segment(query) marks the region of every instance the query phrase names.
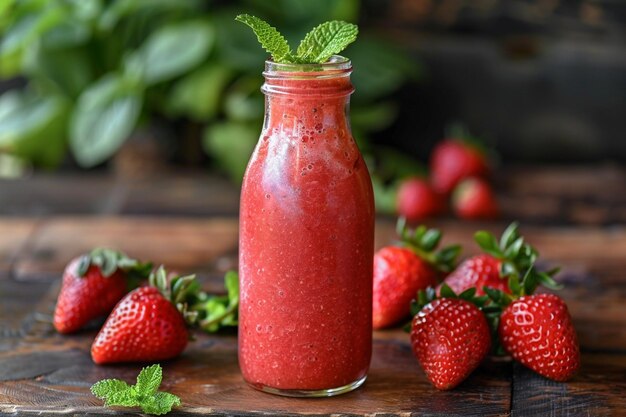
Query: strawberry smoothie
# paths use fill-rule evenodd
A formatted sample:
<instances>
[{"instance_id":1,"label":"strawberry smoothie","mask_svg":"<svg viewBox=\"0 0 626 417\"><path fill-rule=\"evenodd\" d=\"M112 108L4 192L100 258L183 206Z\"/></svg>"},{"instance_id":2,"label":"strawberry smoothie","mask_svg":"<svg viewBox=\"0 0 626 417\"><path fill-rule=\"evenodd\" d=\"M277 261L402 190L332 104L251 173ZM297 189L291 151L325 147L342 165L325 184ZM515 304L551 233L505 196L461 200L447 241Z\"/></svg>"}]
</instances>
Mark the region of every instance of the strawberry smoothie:
<instances>
[{"instance_id":1,"label":"strawberry smoothie","mask_svg":"<svg viewBox=\"0 0 626 417\"><path fill-rule=\"evenodd\" d=\"M372 274L374 226L373 192L368 171L352 136L346 110L353 88L350 81L351 64L345 58L335 57L327 64L298 66L267 62L263 90L266 95L266 115L260 139L248 165L242 188L240 214L240 296L239 359L244 379L255 388L284 395L311 396L333 395L356 388L363 382L368 370L371 354Z\"/></svg>"}]
</instances>

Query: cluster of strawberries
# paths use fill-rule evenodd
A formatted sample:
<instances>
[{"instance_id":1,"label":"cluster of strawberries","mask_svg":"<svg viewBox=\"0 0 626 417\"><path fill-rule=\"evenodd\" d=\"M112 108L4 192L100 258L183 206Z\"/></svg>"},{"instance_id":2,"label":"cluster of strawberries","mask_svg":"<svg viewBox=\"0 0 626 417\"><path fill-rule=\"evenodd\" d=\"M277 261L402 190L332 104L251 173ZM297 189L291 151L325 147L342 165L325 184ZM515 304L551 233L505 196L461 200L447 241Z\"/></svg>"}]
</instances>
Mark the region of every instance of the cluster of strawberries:
<instances>
[{"instance_id":1,"label":"cluster of strawberries","mask_svg":"<svg viewBox=\"0 0 626 417\"><path fill-rule=\"evenodd\" d=\"M446 211L447 199L451 197L452 209L458 217L467 219L490 218L497 217L499 210L492 188L486 179L490 173L490 167L485 153L474 143L461 139L446 139L436 145L432 152L430 162L430 179L415 176L406 178L400 182L396 197L396 207L397 213L412 223L441 214Z\"/></svg>"},{"instance_id":2,"label":"cluster of strawberries","mask_svg":"<svg viewBox=\"0 0 626 417\"><path fill-rule=\"evenodd\" d=\"M515 223L506 229L499 241L490 233L482 231L475 233L475 239L483 253L466 259L455 268L455 260L461 249L459 244L436 251L441 235L440 231L422 226L410 231L401 220L398 227L402 245L384 247L375 254L374 267L373 328L379 329L396 324L412 314L414 317L409 327L413 351L429 380L440 390L451 389L466 379L491 351L495 355L508 353L514 359L545 377L558 381L567 381L578 370L580 357L576 334L567 307L561 298L550 293L533 294L540 285L553 289L561 287L551 278L559 270L540 271L534 266L538 256L537 251L523 240Z\"/></svg>"},{"instance_id":3,"label":"cluster of strawberries","mask_svg":"<svg viewBox=\"0 0 626 417\"><path fill-rule=\"evenodd\" d=\"M62 285L57 301L53 322L57 331L64 334L74 333L93 321L108 316L92 344L91 351L92 360L97 364L124 362L165 360L178 356L185 348L190 338L188 327L192 326L214 332L218 326L237 325L238 286L236 273L229 273L226 277L226 285L229 291L229 296L213 297L201 291L194 275L182 276L168 275L163 266L153 272L151 263L143 263L114 250L98 248L71 261L64 271Z\"/></svg>"}]
</instances>

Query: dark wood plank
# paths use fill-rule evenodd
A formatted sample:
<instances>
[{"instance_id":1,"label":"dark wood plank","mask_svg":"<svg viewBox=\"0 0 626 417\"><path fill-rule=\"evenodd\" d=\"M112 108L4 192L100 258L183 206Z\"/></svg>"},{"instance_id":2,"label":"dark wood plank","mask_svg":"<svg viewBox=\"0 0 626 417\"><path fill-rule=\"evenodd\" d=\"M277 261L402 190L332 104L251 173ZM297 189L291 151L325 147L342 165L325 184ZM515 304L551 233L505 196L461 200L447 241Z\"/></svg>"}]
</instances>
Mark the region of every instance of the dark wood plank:
<instances>
[{"instance_id":1,"label":"dark wood plank","mask_svg":"<svg viewBox=\"0 0 626 417\"><path fill-rule=\"evenodd\" d=\"M174 216L237 215L239 202L239 187L223 178L198 173L190 175L169 173L170 175L139 179L124 179L108 174L70 175L36 175L28 179L0 180L0 215L19 216L33 216L103 214L163 215Z\"/></svg>"},{"instance_id":2,"label":"dark wood plank","mask_svg":"<svg viewBox=\"0 0 626 417\"><path fill-rule=\"evenodd\" d=\"M559 224L602 225L626 223L626 168L618 165L601 165L599 166L533 166L507 167L497 173L494 178L498 191L498 198L502 207L503 217L507 220L517 219L535 223Z\"/></svg>"},{"instance_id":3,"label":"dark wood plank","mask_svg":"<svg viewBox=\"0 0 626 417\"><path fill-rule=\"evenodd\" d=\"M626 377L626 354L585 354L582 358L581 370L573 380L567 383L559 383L547 379L518 364L514 365L512 408L511 417L540 416L552 416L556 417L567 416L575 417L580 416L598 416L623 415L626 408Z\"/></svg>"},{"instance_id":4,"label":"dark wood plank","mask_svg":"<svg viewBox=\"0 0 626 417\"><path fill-rule=\"evenodd\" d=\"M0 180L0 215L33 216L79 214L114 214L188 216L222 215L235 216L238 208L239 186L223 178L210 175L202 171L182 173L171 171L166 171L158 175L152 174L146 178L120 178L105 172L90 174L67 174L56 176L38 174L27 179L11 180ZM606 225L626 223L626 194L623 189L626 182L626 167L614 165L584 166L502 166L493 177L505 222L515 219L534 224L569 225Z\"/></svg>"},{"instance_id":5,"label":"dark wood plank","mask_svg":"<svg viewBox=\"0 0 626 417\"><path fill-rule=\"evenodd\" d=\"M120 214L146 215L151 216L159 215L170 216L230 216L237 217L239 205L239 186L224 179L213 176L204 175L186 176L175 175L162 178L141 181L125 182L122 187L125 197L125 201L120 207Z\"/></svg>"},{"instance_id":6,"label":"dark wood plank","mask_svg":"<svg viewBox=\"0 0 626 417\"><path fill-rule=\"evenodd\" d=\"M31 216L35 217L62 214L94 214L106 212L110 209L107 203L116 192L116 181L113 177L96 174L66 175L37 175L21 179L0 180L0 214L7 216Z\"/></svg>"},{"instance_id":7,"label":"dark wood plank","mask_svg":"<svg viewBox=\"0 0 626 417\"><path fill-rule=\"evenodd\" d=\"M165 264L170 269L181 273L190 272L203 272L227 269L233 267L233 261L236 257L238 223L235 219L182 219L150 218L81 217L77 218L54 218L42 224L29 247L15 260L13 273L17 280L44 279L57 277L70 259L97 246L107 246L125 251L130 255L140 259L151 260L157 264Z\"/></svg>"},{"instance_id":8,"label":"dark wood plank","mask_svg":"<svg viewBox=\"0 0 626 417\"><path fill-rule=\"evenodd\" d=\"M14 261L20 250L24 250L29 238L33 233L38 220L21 218L9 219L0 219L0 271L8 271ZM9 274L4 274L5 278Z\"/></svg>"},{"instance_id":9,"label":"dark wood plank","mask_svg":"<svg viewBox=\"0 0 626 417\"><path fill-rule=\"evenodd\" d=\"M28 329L32 323L38 320L49 320L49 314L42 315L33 308L49 291L50 282L33 282L28 284L20 283L0 275L0 352L9 350L25 337Z\"/></svg>"}]
</instances>

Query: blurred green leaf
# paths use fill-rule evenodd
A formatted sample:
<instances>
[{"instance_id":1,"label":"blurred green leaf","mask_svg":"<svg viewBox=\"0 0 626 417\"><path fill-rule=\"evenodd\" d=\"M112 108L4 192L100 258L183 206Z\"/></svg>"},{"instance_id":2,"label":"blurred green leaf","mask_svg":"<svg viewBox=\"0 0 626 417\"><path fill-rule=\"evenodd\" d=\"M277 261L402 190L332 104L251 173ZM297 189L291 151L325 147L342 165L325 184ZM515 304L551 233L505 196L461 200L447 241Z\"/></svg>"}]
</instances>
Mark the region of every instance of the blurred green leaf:
<instances>
[{"instance_id":1,"label":"blurred green leaf","mask_svg":"<svg viewBox=\"0 0 626 417\"><path fill-rule=\"evenodd\" d=\"M235 69L244 71L250 73L260 74L263 69L263 61L268 58L268 54L259 48L255 37L251 35L242 29L242 25L234 20L235 16L241 11L237 9L228 9L214 14L214 19L217 37L216 47L220 60L226 63Z\"/></svg>"},{"instance_id":2,"label":"blurred green leaf","mask_svg":"<svg viewBox=\"0 0 626 417\"><path fill-rule=\"evenodd\" d=\"M60 24L62 24L65 14L60 8L48 7L36 14L30 13L20 13L16 12L16 16L11 19L13 23L3 35L2 41L0 44L0 76L4 77L8 77L16 75L21 71L24 53L29 51L38 44L39 39L45 39L44 35L55 29Z\"/></svg>"},{"instance_id":3,"label":"blurred green leaf","mask_svg":"<svg viewBox=\"0 0 626 417\"><path fill-rule=\"evenodd\" d=\"M81 0L65 0L66 3L71 6L71 12L74 17L81 21L92 21L98 17L101 13L103 8L102 0L91 0L87 1Z\"/></svg>"},{"instance_id":4,"label":"blurred green leaf","mask_svg":"<svg viewBox=\"0 0 626 417\"><path fill-rule=\"evenodd\" d=\"M16 0L4 0L0 2L0 34L15 20L14 11Z\"/></svg>"},{"instance_id":5,"label":"blurred green leaf","mask_svg":"<svg viewBox=\"0 0 626 417\"><path fill-rule=\"evenodd\" d=\"M396 214L397 186L393 184L389 185L385 185L376 175L372 175L372 182L374 193L375 204L376 212L385 214L394 215Z\"/></svg>"},{"instance_id":6,"label":"blurred green leaf","mask_svg":"<svg viewBox=\"0 0 626 417\"><path fill-rule=\"evenodd\" d=\"M44 90L67 96L69 98L76 99L93 79L95 71L89 58L82 47L53 50L48 50L39 45L35 45L28 50L24 57L23 71L36 81L38 87Z\"/></svg>"},{"instance_id":7,"label":"blurred green leaf","mask_svg":"<svg viewBox=\"0 0 626 417\"><path fill-rule=\"evenodd\" d=\"M142 104L141 95L126 84L122 78L116 75L108 75L86 90L79 98L71 120L70 131L70 145L78 163L84 167L90 167L102 162L114 154L135 128L140 112Z\"/></svg>"},{"instance_id":8,"label":"blurred green leaf","mask_svg":"<svg viewBox=\"0 0 626 417\"><path fill-rule=\"evenodd\" d=\"M291 24L295 26L300 26L304 33L311 29L314 25L318 25L324 21L333 20L355 21L358 17L359 6L360 2L357 0L317 0L313 1L291 0L247 0L246 2L251 9L260 11L262 15L267 15L273 23L278 24L282 21L286 24Z\"/></svg>"},{"instance_id":9,"label":"blurred green leaf","mask_svg":"<svg viewBox=\"0 0 626 417\"><path fill-rule=\"evenodd\" d=\"M18 20L7 31L4 35L0 47L0 63L9 57L11 66L3 63L1 70L4 76L16 74L14 73L20 69L15 64L20 61L15 58L22 53L24 49L29 47L31 43L35 41L45 32L51 29L62 22L65 16L61 8L50 7L38 14L29 14Z\"/></svg>"},{"instance_id":10,"label":"blurred green leaf","mask_svg":"<svg viewBox=\"0 0 626 417\"><path fill-rule=\"evenodd\" d=\"M230 119L237 121L244 121L259 120L263 118L264 110L264 100L259 88L263 81L260 76L241 77L227 92L224 104L224 109L226 116Z\"/></svg>"},{"instance_id":11,"label":"blurred green leaf","mask_svg":"<svg viewBox=\"0 0 626 417\"><path fill-rule=\"evenodd\" d=\"M82 44L88 40L91 34L90 29L85 23L78 21L67 20L54 27L47 32L45 37L42 38L42 45L47 48L60 48Z\"/></svg>"},{"instance_id":12,"label":"blurred green leaf","mask_svg":"<svg viewBox=\"0 0 626 417\"><path fill-rule=\"evenodd\" d=\"M377 146L374 152L376 158L373 171L384 181L388 181L396 179L400 179L411 176L426 176L427 172L427 168L420 162L415 159L405 152L400 151L389 147Z\"/></svg>"},{"instance_id":13,"label":"blurred green leaf","mask_svg":"<svg viewBox=\"0 0 626 417\"><path fill-rule=\"evenodd\" d=\"M180 75L197 65L207 56L214 42L215 35L213 27L208 21L190 21L183 23L170 25L162 28L151 34L145 43L138 52L143 68L145 82L149 85L164 81Z\"/></svg>"},{"instance_id":14,"label":"blurred green leaf","mask_svg":"<svg viewBox=\"0 0 626 417\"><path fill-rule=\"evenodd\" d=\"M24 175L27 168L26 161L22 158L17 157L6 153L0 153L0 178L18 178Z\"/></svg>"},{"instance_id":15,"label":"blurred green leaf","mask_svg":"<svg viewBox=\"0 0 626 417\"><path fill-rule=\"evenodd\" d=\"M154 12L174 12L186 10L193 10L197 9L199 4L197 0L187 0L183 1L177 0L115 0L110 2L107 8L101 13L98 25L99 29L105 31L110 31L123 18L141 11L145 9L148 9ZM90 3L90 1L78 0L73 0L83 3Z\"/></svg>"},{"instance_id":16,"label":"blurred green leaf","mask_svg":"<svg viewBox=\"0 0 626 417\"><path fill-rule=\"evenodd\" d=\"M28 159L35 164L49 168L56 166L61 160L65 151L65 133L67 125L67 119L68 107L66 102L60 98L55 96L40 97L29 91L10 91L0 96L0 149L8 150L16 156Z\"/></svg>"},{"instance_id":17,"label":"blurred green leaf","mask_svg":"<svg viewBox=\"0 0 626 417\"><path fill-rule=\"evenodd\" d=\"M409 77L415 79L420 75L420 68L416 63L408 58L406 54L401 51L394 45L382 40L366 36L361 36L358 41L353 44L346 50L345 55L351 58L353 66L352 80L357 92L353 97L355 102L367 102L379 97L387 95L395 91L403 85Z\"/></svg>"},{"instance_id":18,"label":"blurred green leaf","mask_svg":"<svg viewBox=\"0 0 626 417\"><path fill-rule=\"evenodd\" d=\"M210 125L205 131L203 145L206 152L215 157L218 165L224 171L235 181L241 182L249 159L258 139L260 130L260 126L253 126L246 124L229 122Z\"/></svg>"},{"instance_id":19,"label":"blurred green leaf","mask_svg":"<svg viewBox=\"0 0 626 417\"><path fill-rule=\"evenodd\" d=\"M213 62L198 69L176 83L171 92L167 105L167 109L170 114L176 116L185 115L194 120L198 121L209 120L215 117L218 111L222 94L233 74L232 70L225 66L222 66Z\"/></svg>"},{"instance_id":20,"label":"blurred green leaf","mask_svg":"<svg viewBox=\"0 0 626 417\"><path fill-rule=\"evenodd\" d=\"M397 105L390 101L373 104L357 106L352 107L351 112L351 125L360 130L375 131L381 130L391 125L396 118L397 114Z\"/></svg>"}]
</instances>

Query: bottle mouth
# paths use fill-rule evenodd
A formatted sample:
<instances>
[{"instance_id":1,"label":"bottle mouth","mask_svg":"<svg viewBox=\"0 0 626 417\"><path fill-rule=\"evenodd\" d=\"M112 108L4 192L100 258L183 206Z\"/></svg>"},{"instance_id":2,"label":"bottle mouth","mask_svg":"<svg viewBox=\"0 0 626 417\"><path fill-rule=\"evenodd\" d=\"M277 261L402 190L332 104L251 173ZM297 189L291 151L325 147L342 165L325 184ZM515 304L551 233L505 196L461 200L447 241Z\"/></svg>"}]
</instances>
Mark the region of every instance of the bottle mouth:
<instances>
[{"instance_id":1,"label":"bottle mouth","mask_svg":"<svg viewBox=\"0 0 626 417\"><path fill-rule=\"evenodd\" d=\"M351 94L354 90L350 80L352 69L351 60L342 56L334 55L327 62L320 64L303 64L279 63L269 60L265 61L265 70L263 74L265 78L265 82L261 89L263 93L271 95L293 95L315 97L345 96Z\"/></svg>"},{"instance_id":2,"label":"bottle mouth","mask_svg":"<svg viewBox=\"0 0 626 417\"><path fill-rule=\"evenodd\" d=\"M348 58L338 55L334 55L327 61L320 64L308 64L280 63L269 60L265 60L265 70L263 73L266 79L286 78L293 79L309 79L332 78L344 76L349 76L352 70L351 62Z\"/></svg>"}]
</instances>

